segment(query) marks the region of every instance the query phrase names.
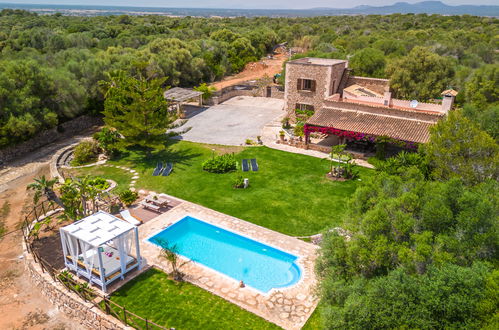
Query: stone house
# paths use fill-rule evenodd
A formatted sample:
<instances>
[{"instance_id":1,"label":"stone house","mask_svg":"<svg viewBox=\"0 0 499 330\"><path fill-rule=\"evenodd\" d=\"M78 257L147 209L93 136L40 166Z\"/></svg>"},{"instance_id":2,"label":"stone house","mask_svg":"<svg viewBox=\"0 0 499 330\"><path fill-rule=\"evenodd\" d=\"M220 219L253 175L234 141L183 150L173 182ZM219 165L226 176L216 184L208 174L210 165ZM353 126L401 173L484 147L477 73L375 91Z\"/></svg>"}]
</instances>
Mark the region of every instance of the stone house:
<instances>
[{"instance_id":1,"label":"stone house","mask_svg":"<svg viewBox=\"0 0 499 330\"><path fill-rule=\"evenodd\" d=\"M304 128L307 144L311 133L315 133L332 137L331 144L343 143L347 141L372 142L378 137L386 137L411 145L428 142L429 136L429 127L445 116L452 108L457 91L447 90L442 93L442 103L425 103L416 101L394 99L391 95L389 80L383 79L353 76L346 60L314 58L302 58L290 61L286 65L285 96L285 108L291 121L296 121L296 110L308 110L313 114L307 121Z\"/></svg>"}]
</instances>

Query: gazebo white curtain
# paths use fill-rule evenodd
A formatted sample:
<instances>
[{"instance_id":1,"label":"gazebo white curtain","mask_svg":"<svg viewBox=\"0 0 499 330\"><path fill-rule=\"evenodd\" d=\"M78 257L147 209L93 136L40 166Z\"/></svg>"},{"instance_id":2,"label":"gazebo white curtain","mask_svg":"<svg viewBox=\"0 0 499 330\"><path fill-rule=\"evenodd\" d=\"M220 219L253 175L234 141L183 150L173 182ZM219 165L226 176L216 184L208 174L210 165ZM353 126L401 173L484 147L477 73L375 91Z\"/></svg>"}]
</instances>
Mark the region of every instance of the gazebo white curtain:
<instances>
[{"instance_id":1,"label":"gazebo white curtain","mask_svg":"<svg viewBox=\"0 0 499 330\"><path fill-rule=\"evenodd\" d=\"M83 263L87 272L87 278L91 280L92 271L94 266L94 262L96 255L97 252L98 254L98 248L95 247L90 244L83 241L80 241L80 243L82 251Z\"/></svg>"},{"instance_id":2,"label":"gazebo white curtain","mask_svg":"<svg viewBox=\"0 0 499 330\"><path fill-rule=\"evenodd\" d=\"M77 266L78 268L78 264L79 248L78 239L70 234L63 231L61 231L61 236L64 236L62 240L65 245L65 248L67 252L71 257L71 261L76 270Z\"/></svg>"},{"instance_id":3,"label":"gazebo white curtain","mask_svg":"<svg viewBox=\"0 0 499 330\"><path fill-rule=\"evenodd\" d=\"M127 261L127 257L131 254L132 248L132 244L134 240L134 234L133 230L123 234L117 237L110 242L112 247L118 251L120 260L122 278L126 271Z\"/></svg>"}]
</instances>

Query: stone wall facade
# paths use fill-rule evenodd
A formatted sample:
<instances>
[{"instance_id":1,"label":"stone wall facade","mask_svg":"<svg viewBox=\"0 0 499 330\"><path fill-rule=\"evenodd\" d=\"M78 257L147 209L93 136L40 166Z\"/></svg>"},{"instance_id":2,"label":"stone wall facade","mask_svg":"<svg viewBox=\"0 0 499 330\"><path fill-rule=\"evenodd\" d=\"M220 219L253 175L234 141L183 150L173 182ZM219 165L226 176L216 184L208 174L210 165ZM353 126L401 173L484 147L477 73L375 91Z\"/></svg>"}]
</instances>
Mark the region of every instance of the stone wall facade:
<instances>
[{"instance_id":1,"label":"stone wall facade","mask_svg":"<svg viewBox=\"0 0 499 330\"><path fill-rule=\"evenodd\" d=\"M346 68L346 62L341 62L334 64L313 64L309 63L305 64L299 60L295 62L291 61L286 64L285 101L285 108L290 118L294 121L297 104L303 104L313 106L315 112L324 106L324 100L331 95L336 93L340 84L343 73ZM299 90L297 85L299 79L315 80L315 90L311 91L305 90Z\"/></svg>"},{"instance_id":2,"label":"stone wall facade","mask_svg":"<svg viewBox=\"0 0 499 330\"><path fill-rule=\"evenodd\" d=\"M25 252L25 267L32 281L45 297L56 307L77 323L89 329L114 330L126 330L134 328L126 326L120 321L105 313L91 303L85 302L76 294L67 290L62 284L52 279L48 273L43 273L41 268L33 259L31 255Z\"/></svg>"},{"instance_id":3,"label":"stone wall facade","mask_svg":"<svg viewBox=\"0 0 499 330\"><path fill-rule=\"evenodd\" d=\"M270 95L267 94L267 88L257 88L256 86L248 85L238 85L226 87L221 90L214 93L213 97L210 100L203 102L207 105L216 105L226 101L231 98L239 96L266 97L281 99L284 99L284 89L279 86L270 86Z\"/></svg>"},{"instance_id":4,"label":"stone wall facade","mask_svg":"<svg viewBox=\"0 0 499 330\"><path fill-rule=\"evenodd\" d=\"M27 154L36 150L59 139L73 136L85 130L94 126L102 125L103 123L101 118L93 117L84 115L59 125L58 128L54 128L41 132L34 137L26 141L13 146L10 146L0 150L0 162L7 162Z\"/></svg>"}]
</instances>

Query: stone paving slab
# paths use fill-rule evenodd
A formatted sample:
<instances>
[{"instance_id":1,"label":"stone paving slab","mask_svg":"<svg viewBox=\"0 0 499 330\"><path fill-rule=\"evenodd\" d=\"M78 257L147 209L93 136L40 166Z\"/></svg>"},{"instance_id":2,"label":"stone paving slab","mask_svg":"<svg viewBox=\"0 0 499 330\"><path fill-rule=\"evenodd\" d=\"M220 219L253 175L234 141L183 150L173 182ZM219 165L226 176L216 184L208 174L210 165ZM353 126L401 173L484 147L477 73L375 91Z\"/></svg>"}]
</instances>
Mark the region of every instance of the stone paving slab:
<instances>
[{"instance_id":1,"label":"stone paving slab","mask_svg":"<svg viewBox=\"0 0 499 330\"><path fill-rule=\"evenodd\" d=\"M256 141L264 125L283 114L284 101L277 99L259 97L243 96L237 96L226 101L218 105L213 106L188 119L187 123L178 130L179 131L191 127L191 129L177 138L188 141L213 144L232 145L244 145L247 138Z\"/></svg>"},{"instance_id":2,"label":"stone paving slab","mask_svg":"<svg viewBox=\"0 0 499 330\"><path fill-rule=\"evenodd\" d=\"M292 254L298 256L296 263L300 266L302 273L300 281L295 285L285 288L273 289L265 294L250 287L240 288L239 282L205 266L194 262L188 263L182 270L186 275L186 280L255 314L286 329L301 329L317 306L318 300L314 293L316 282L314 271L315 260L318 247L314 245L219 212L183 200L178 206L139 227L139 235L141 243L141 255L146 261L148 265L153 265L167 272L171 272L170 265L159 257L160 248L145 240L149 237L187 216L191 216L233 232L240 234Z\"/></svg>"}]
</instances>

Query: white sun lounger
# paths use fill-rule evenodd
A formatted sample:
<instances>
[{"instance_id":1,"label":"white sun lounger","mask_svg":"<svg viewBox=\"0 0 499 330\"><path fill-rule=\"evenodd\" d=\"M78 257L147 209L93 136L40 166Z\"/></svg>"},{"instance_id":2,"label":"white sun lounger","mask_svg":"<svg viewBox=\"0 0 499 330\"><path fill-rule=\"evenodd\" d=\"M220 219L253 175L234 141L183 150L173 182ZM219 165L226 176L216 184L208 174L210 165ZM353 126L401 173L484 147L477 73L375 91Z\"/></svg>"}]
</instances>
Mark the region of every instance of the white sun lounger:
<instances>
[{"instance_id":1,"label":"white sun lounger","mask_svg":"<svg viewBox=\"0 0 499 330\"><path fill-rule=\"evenodd\" d=\"M120 211L120 213L124 220L136 226L140 225L141 223L141 222L131 215L130 211L128 210L123 210L125 211Z\"/></svg>"}]
</instances>

